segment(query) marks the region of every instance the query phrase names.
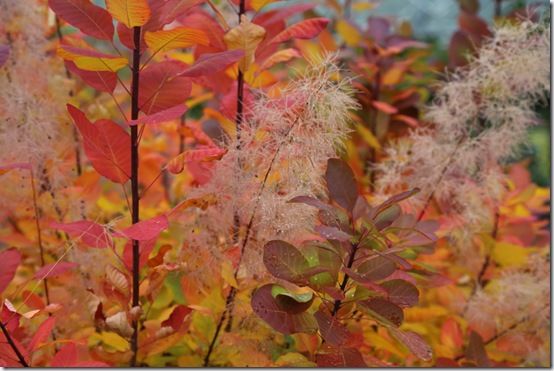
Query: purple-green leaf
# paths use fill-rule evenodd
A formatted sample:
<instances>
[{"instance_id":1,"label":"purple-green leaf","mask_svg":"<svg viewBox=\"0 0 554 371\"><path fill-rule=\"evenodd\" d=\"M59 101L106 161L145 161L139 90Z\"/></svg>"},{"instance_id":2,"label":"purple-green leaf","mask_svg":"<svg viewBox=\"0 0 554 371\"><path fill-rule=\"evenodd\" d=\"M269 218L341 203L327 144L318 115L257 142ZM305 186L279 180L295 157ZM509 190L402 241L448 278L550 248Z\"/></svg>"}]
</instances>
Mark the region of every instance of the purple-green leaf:
<instances>
[{"instance_id":1,"label":"purple-green leaf","mask_svg":"<svg viewBox=\"0 0 554 371\"><path fill-rule=\"evenodd\" d=\"M305 277L305 272L310 268L307 260L297 248L287 242L280 240L274 240L267 243L264 247L263 260L264 264L270 273L275 277L294 282L304 281Z\"/></svg>"},{"instance_id":2,"label":"purple-green leaf","mask_svg":"<svg viewBox=\"0 0 554 371\"><path fill-rule=\"evenodd\" d=\"M368 279L374 281L378 281L386 278L394 272L396 268L396 264L390 259L386 257L382 256L377 256L366 261L359 265L356 270L363 278Z\"/></svg>"},{"instance_id":3,"label":"purple-green leaf","mask_svg":"<svg viewBox=\"0 0 554 371\"><path fill-rule=\"evenodd\" d=\"M332 158L328 160L325 177L330 198L339 205L348 211L352 212L358 196L357 184L353 172L346 162L336 158Z\"/></svg>"},{"instance_id":4,"label":"purple-green leaf","mask_svg":"<svg viewBox=\"0 0 554 371\"><path fill-rule=\"evenodd\" d=\"M262 319L273 328L278 331L285 334L289 334L301 332L308 333L312 333L316 331L318 326L314 316L306 312L313 300L313 296L308 301L297 301L291 296L284 295L284 289L279 286L271 284L268 284L261 287L254 292L252 296L251 305L254 312ZM274 298L274 288L277 288L279 293Z\"/></svg>"},{"instance_id":5,"label":"purple-green leaf","mask_svg":"<svg viewBox=\"0 0 554 371\"><path fill-rule=\"evenodd\" d=\"M387 281L382 283L381 286L387 291L389 300L399 306L404 307L409 307L417 304L419 300L419 292L417 288L412 284L404 280L398 279Z\"/></svg>"}]
</instances>

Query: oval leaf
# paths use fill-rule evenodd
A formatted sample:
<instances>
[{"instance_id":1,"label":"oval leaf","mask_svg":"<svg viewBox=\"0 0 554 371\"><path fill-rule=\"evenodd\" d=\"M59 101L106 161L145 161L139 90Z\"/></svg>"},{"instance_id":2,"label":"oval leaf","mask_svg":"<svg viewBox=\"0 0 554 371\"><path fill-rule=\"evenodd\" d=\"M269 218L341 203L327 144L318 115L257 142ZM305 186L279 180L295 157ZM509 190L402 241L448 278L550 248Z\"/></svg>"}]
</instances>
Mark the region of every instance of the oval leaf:
<instances>
[{"instance_id":1,"label":"oval leaf","mask_svg":"<svg viewBox=\"0 0 554 371\"><path fill-rule=\"evenodd\" d=\"M293 25L281 32L272 39L268 44L280 43L294 38L297 39L309 39L313 38L319 34L326 27L329 22L328 18L313 18L311 19L307 19Z\"/></svg>"},{"instance_id":2,"label":"oval leaf","mask_svg":"<svg viewBox=\"0 0 554 371\"><path fill-rule=\"evenodd\" d=\"M419 292L417 288L412 284L404 280L398 279L387 281L380 285L387 291L389 300L394 303L402 307L409 307L417 304L419 300Z\"/></svg>"},{"instance_id":3,"label":"oval leaf","mask_svg":"<svg viewBox=\"0 0 554 371\"><path fill-rule=\"evenodd\" d=\"M150 18L151 12L147 0L106 0L107 11L117 20L130 28L144 25Z\"/></svg>"},{"instance_id":4,"label":"oval leaf","mask_svg":"<svg viewBox=\"0 0 554 371\"><path fill-rule=\"evenodd\" d=\"M358 274L364 278L374 281L378 281L383 279L393 274L396 268L396 264L388 258L382 256L378 256L364 262L358 266L356 270Z\"/></svg>"},{"instance_id":5,"label":"oval leaf","mask_svg":"<svg viewBox=\"0 0 554 371\"><path fill-rule=\"evenodd\" d=\"M304 277L304 273L308 270L309 266L307 260L297 248L287 242L280 240L274 240L267 243L264 247L263 260L264 264L268 270L273 276L293 282L303 281Z\"/></svg>"},{"instance_id":6,"label":"oval leaf","mask_svg":"<svg viewBox=\"0 0 554 371\"><path fill-rule=\"evenodd\" d=\"M348 211L352 212L358 196L357 185L354 175L348 164L341 160L336 158L328 159L326 174L325 172L325 177L330 198Z\"/></svg>"},{"instance_id":7,"label":"oval leaf","mask_svg":"<svg viewBox=\"0 0 554 371\"><path fill-rule=\"evenodd\" d=\"M360 302L363 307L369 310L371 315L377 320L387 325L393 325L398 327L403 321L404 317L403 312L401 308L395 304L382 298L376 297L378 298L374 298Z\"/></svg>"},{"instance_id":8,"label":"oval leaf","mask_svg":"<svg viewBox=\"0 0 554 371\"><path fill-rule=\"evenodd\" d=\"M317 323L315 319L312 315L305 312L298 312L295 307L294 300L287 302L287 307L281 307L272 295L272 290L275 285L267 284L256 290L252 296L251 305L253 310L256 314L273 328L278 331L285 334L289 334L301 332L312 333L317 330ZM297 303L298 306L305 307L305 303ZM290 313L296 311L297 313Z\"/></svg>"},{"instance_id":9,"label":"oval leaf","mask_svg":"<svg viewBox=\"0 0 554 371\"><path fill-rule=\"evenodd\" d=\"M95 5L88 0L49 0L48 5L59 17L71 25L77 28L87 35L100 39L109 40L113 40L114 30L111 15L104 9Z\"/></svg>"},{"instance_id":10,"label":"oval leaf","mask_svg":"<svg viewBox=\"0 0 554 371\"><path fill-rule=\"evenodd\" d=\"M197 77L214 74L223 70L232 64L240 60L244 55L244 50L230 50L225 52L203 54L195 63L184 71L180 76L189 77Z\"/></svg>"},{"instance_id":11,"label":"oval leaf","mask_svg":"<svg viewBox=\"0 0 554 371\"><path fill-rule=\"evenodd\" d=\"M145 241L154 239L158 237L161 232L169 227L168 219L165 214L157 217L139 222L125 229L118 233L118 236L123 236L129 239L141 241Z\"/></svg>"},{"instance_id":12,"label":"oval leaf","mask_svg":"<svg viewBox=\"0 0 554 371\"><path fill-rule=\"evenodd\" d=\"M50 224L50 228L58 229L64 231L74 238L79 238L82 242L91 247L98 248L103 248L113 245L109 235L103 226L90 221L83 220L70 223L60 223L54 222Z\"/></svg>"},{"instance_id":13,"label":"oval leaf","mask_svg":"<svg viewBox=\"0 0 554 371\"><path fill-rule=\"evenodd\" d=\"M102 175L111 180L117 183L124 183L130 178L131 170L131 156L130 152L131 140L129 134L122 128L115 123L109 120L100 120L93 124L88 120L83 112L71 105L67 105L68 110L83 139L83 143L85 151L94 168Z\"/></svg>"}]
</instances>

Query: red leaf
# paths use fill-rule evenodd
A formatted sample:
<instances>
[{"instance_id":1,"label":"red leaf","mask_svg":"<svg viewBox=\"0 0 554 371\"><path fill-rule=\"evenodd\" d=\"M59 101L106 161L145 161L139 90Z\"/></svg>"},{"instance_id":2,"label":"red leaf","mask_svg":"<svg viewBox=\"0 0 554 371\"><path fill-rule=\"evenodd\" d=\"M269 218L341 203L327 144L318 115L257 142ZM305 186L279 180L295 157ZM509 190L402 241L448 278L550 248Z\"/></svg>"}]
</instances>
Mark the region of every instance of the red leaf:
<instances>
[{"instance_id":1,"label":"red leaf","mask_svg":"<svg viewBox=\"0 0 554 371\"><path fill-rule=\"evenodd\" d=\"M157 217L134 224L118 233L119 236L125 237L129 239L141 241L151 240L157 238L159 234L169 226L167 216L164 214Z\"/></svg>"},{"instance_id":2,"label":"red leaf","mask_svg":"<svg viewBox=\"0 0 554 371\"><path fill-rule=\"evenodd\" d=\"M479 367L490 367L491 365L490 361L487 354L483 340L479 334L473 331L470 333L469 342L467 348L465 352L466 359L474 362Z\"/></svg>"},{"instance_id":3,"label":"red leaf","mask_svg":"<svg viewBox=\"0 0 554 371\"><path fill-rule=\"evenodd\" d=\"M294 38L299 39L310 39L316 36L326 27L329 22L328 18L314 18L310 19L307 19L293 25L283 31L274 37L268 44L280 43Z\"/></svg>"},{"instance_id":4,"label":"red leaf","mask_svg":"<svg viewBox=\"0 0 554 371\"><path fill-rule=\"evenodd\" d=\"M80 362L76 362L71 366L78 368L87 368L106 367L111 367L110 365L100 361L78 361Z\"/></svg>"},{"instance_id":5,"label":"red leaf","mask_svg":"<svg viewBox=\"0 0 554 371\"><path fill-rule=\"evenodd\" d=\"M149 256L153 249L157 239L153 239L148 241L144 241L139 244L139 267L141 268L148 262ZM132 271L132 242L130 239L125 245L123 255L123 260L125 265L129 271Z\"/></svg>"},{"instance_id":6,"label":"red leaf","mask_svg":"<svg viewBox=\"0 0 554 371\"><path fill-rule=\"evenodd\" d=\"M333 347L328 345L324 345L321 350L316 356L316 362L319 367L367 367L361 354L356 348Z\"/></svg>"},{"instance_id":7,"label":"red leaf","mask_svg":"<svg viewBox=\"0 0 554 371\"><path fill-rule=\"evenodd\" d=\"M183 103L189 97L192 87L190 79L177 76L186 68L186 64L176 61L165 61L151 65L143 71L141 75L140 86L139 103L141 111L147 114L159 112Z\"/></svg>"},{"instance_id":8,"label":"red leaf","mask_svg":"<svg viewBox=\"0 0 554 371\"><path fill-rule=\"evenodd\" d=\"M192 312L192 309L188 308L189 307L182 305L178 305L172 312L169 318L162 322L162 326L168 326L172 327L177 332L181 327L184 321L186 316Z\"/></svg>"},{"instance_id":9,"label":"red leaf","mask_svg":"<svg viewBox=\"0 0 554 371\"><path fill-rule=\"evenodd\" d=\"M206 147L208 148L203 148L188 150L180 154L168 162L167 168L170 172L174 174L178 174L182 172L184 168L185 163L205 161L210 161L220 159L228 150L217 147Z\"/></svg>"},{"instance_id":10,"label":"red leaf","mask_svg":"<svg viewBox=\"0 0 554 371\"><path fill-rule=\"evenodd\" d=\"M172 22L178 17L184 14L192 8L205 2L207 0L167 0L167 1L160 10L159 17L161 25L164 25ZM188 23L187 26L191 26Z\"/></svg>"},{"instance_id":11,"label":"red leaf","mask_svg":"<svg viewBox=\"0 0 554 371\"><path fill-rule=\"evenodd\" d=\"M69 262L65 262L61 261L63 262L59 262L48 264L43 267L35 273L34 278L42 280L44 278L57 276L67 271L72 269L78 265L77 263Z\"/></svg>"},{"instance_id":12,"label":"red leaf","mask_svg":"<svg viewBox=\"0 0 554 371\"><path fill-rule=\"evenodd\" d=\"M328 312L319 309L314 315L318 323L320 331L322 336L328 343L332 345L337 346L343 345L348 338L350 334L344 325L341 324L335 316L331 316Z\"/></svg>"},{"instance_id":13,"label":"red leaf","mask_svg":"<svg viewBox=\"0 0 554 371\"><path fill-rule=\"evenodd\" d=\"M31 168L32 168L30 163L13 163L5 165L0 165L0 175L1 175L9 171L14 169L18 169L31 170Z\"/></svg>"},{"instance_id":14,"label":"red leaf","mask_svg":"<svg viewBox=\"0 0 554 371\"><path fill-rule=\"evenodd\" d=\"M124 183L130 178L131 168L131 161L130 148L131 142L129 134L122 128L112 121L108 120L99 120L93 124L87 119L83 112L71 105L67 105L67 108L83 138L85 151L93 166L100 174L117 183Z\"/></svg>"},{"instance_id":15,"label":"red leaf","mask_svg":"<svg viewBox=\"0 0 554 371\"><path fill-rule=\"evenodd\" d=\"M65 65L68 70L75 75L79 76L83 81L95 89L101 91L111 93L113 92L116 86L117 82L117 74L113 72L105 71L90 71L82 70L77 67L74 62L66 60Z\"/></svg>"},{"instance_id":16,"label":"red leaf","mask_svg":"<svg viewBox=\"0 0 554 371\"><path fill-rule=\"evenodd\" d=\"M16 311L12 304L6 299L3 304L4 305L0 304L2 308L0 312L0 319L7 329L11 333L15 332L19 327L21 315L18 313ZM20 348L22 350L26 348Z\"/></svg>"},{"instance_id":17,"label":"red leaf","mask_svg":"<svg viewBox=\"0 0 554 371\"><path fill-rule=\"evenodd\" d=\"M233 121L236 119L237 111L237 85L235 81L232 86L232 87L223 97L220 101L220 111L228 118ZM243 94L243 105L244 115L248 117L250 109L254 103L254 96L250 89L246 85Z\"/></svg>"},{"instance_id":18,"label":"red leaf","mask_svg":"<svg viewBox=\"0 0 554 371\"><path fill-rule=\"evenodd\" d=\"M142 124L151 125L169 121L182 116L186 112L188 107L182 104L150 115L140 117L136 120L132 120L128 123L131 126Z\"/></svg>"},{"instance_id":19,"label":"red leaf","mask_svg":"<svg viewBox=\"0 0 554 371\"><path fill-rule=\"evenodd\" d=\"M313 9L317 4L312 2L310 3L298 4L286 6L281 8L277 10L261 13L257 13L253 20L253 22L257 24L266 28L277 22L281 22L286 19L295 14L304 12Z\"/></svg>"},{"instance_id":20,"label":"red leaf","mask_svg":"<svg viewBox=\"0 0 554 371\"><path fill-rule=\"evenodd\" d=\"M17 250L12 248L12 249L3 250L0 254L0 294L4 291L13 278L18 267L21 261L21 255Z\"/></svg>"},{"instance_id":21,"label":"red leaf","mask_svg":"<svg viewBox=\"0 0 554 371\"><path fill-rule=\"evenodd\" d=\"M73 26L79 29L84 33L99 39L112 40L114 31L111 15L104 9L95 5L88 0L49 0L48 3L51 9L61 18Z\"/></svg>"},{"instance_id":22,"label":"red leaf","mask_svg":"<svg viewBox=\"0 0 554 371\"><path fill-rule=\"evenodd\" d=\"M468 34L472 40L474 44L479 45L483 39L492 35L492 34L488 26L487 22L478 16L470 13L466 11L462 10L459 15L458 21L459 23L460 29Z\"/></svg>"},{"instance_id":23,"label":"red leaf","mask_svg":"<svg viewBox=\"0 0 554 371\"><path fill-rule=\"evenodd\" d=\"M1 67L6 63L8 59L10 54L10 50L9 46L5 45L0 45L0 67Z\"/></svg>"},{"instance_id":24,"label":"red leaf","mask_svg":"<svg viewBox=\"0 0 554 371\"><path fill-rule=\"evenodd\" d=\"M55 317L50 317L44 321L39 327L36 331L31 340L29 344L28 349L30 353L34 351L41 343L47 341L55 325Z\"/></svg>"},{"instance_id":25,"label":"red leaf","mask_svg":"<svg viewBox=\"0 0 554 371\"><path fill-rule=\"evenodd\" d=\"M68 343L59 350L55 355L52 360L50 364L51 367L68 367L75 366L77 362L77 349L75 343Z\"/></svg>"},{"instance_id":26,"label":"red leaf","mask_svg":"<svg viewBox=\"0 0 554 371\"><path fill-rule=\"evenodd\" d=\"M50 224L51 228L62 230L68 233L72 238L79 238L82 242L91 247L98 248L103 248L113 245L110 237L103 226L90 221L83 220L69 223L60 223L54 222Z\"/></svg>"},{"instance_id":27,"label":"red leaf","mask_svg":"<svg viewBox=\"0 0 554 371\"><path fill-rule=\"evenodd\" d=\"M244 50L232 50L216 53L203 54L193 65L185 70L180 76L189 77L198 77L215 73L225 69L230 65L240 60L244 55Z\"/></svg>"}]
</instances>

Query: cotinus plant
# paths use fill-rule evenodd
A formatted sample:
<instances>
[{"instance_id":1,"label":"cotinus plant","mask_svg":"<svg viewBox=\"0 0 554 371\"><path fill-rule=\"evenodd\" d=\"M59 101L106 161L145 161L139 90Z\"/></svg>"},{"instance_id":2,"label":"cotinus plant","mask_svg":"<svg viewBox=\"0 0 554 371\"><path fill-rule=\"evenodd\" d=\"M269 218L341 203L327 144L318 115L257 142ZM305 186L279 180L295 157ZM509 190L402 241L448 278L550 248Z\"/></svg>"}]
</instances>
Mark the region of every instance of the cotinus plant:
<instances>
[{"instance_id":1,"label":"cotinus plant","mask_svg":"<svg viewBox=\"0 0 554 371\"><path fill-rule=\"evenodd\" d=\"M325 176L328 197L327 201L307 196L294 197L290 202L307 204L318 209L318 224L314 229L315 237L305 241L297 247L283 240L272 240L264 246L263 260L266 268L278 281L261 286L253 293L251 304L255 313L274 329L284 334L305 333L318 333L321 338L315 361L320 366L366 367L366 361L376 364L381 364L375 358L364 356L360 350L366 348L363 338L352 333L351 320L361 316L376 325L386 328L390 334L424 362L432 359L432 351L423 339L414 332L399 329L404 319L403 309L418 304L419 294L414 276L422 277L430 273L405 259L417 253L432 251L436 238L434 232L438 225L432 221L418 221L416 217L403 212L399 203L416 193L416 189L396 195L376 206L370 206L363 194L359 192L356 180L350 167L340 159L329 159Z\"/></svg>"}]
</instances>

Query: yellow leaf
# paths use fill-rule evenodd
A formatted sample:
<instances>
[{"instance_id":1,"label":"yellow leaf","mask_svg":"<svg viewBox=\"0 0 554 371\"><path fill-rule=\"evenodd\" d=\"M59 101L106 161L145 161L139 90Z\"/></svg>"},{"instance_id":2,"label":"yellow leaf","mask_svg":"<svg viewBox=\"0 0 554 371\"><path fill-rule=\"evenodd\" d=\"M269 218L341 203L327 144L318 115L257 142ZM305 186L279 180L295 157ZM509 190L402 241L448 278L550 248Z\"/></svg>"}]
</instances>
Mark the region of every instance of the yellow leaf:
<instances>
[{"instance_id":1,"label":"yellow leaf","mask_svg":"<svg viewBox=\"0 0 554 371\"><path fill-rule=\"evenodd\" d=\"M165 351L177 343L181 339L183 338L183 334L177 332L175 333L160 339L158 339L154 342L152 346L147 349L146 348L147 356L150 356L161 353Z\"/></svg>"},{"instance_id":2,"label":"yellow leaf","mask_svg":"<svg viewBox=\"0 0 554 371\"><path fill-rule=\"evenodd\" d=\"M294 352L288 353L282 355L276 360L275 365L277 367L314 367L317 365L312 362L308 360L305 356L299 353Z\"/></svg>"},{"instance_id":3,"label":"yellow leaf","mask_svg":"<svg viewBox=\"0 0 554 371\"><path fill-rule=\"evenodd\" d=\"M108 71L115 72L126 66L128 62L126 58L104 55L100 56L84 55L64 49L63 47L58 47L57 54L65 60L73 61L78 68L89 71Z\"/></svg>"},{"instance_id":4,"label":"yellow leaf","mask_svg":"<svg viewBox=\"0 0 554 371\"><path fill-rule=\"evenodd\" d=\"M405 355L398 348L398 347L391 342L380 335L376 333L368 333L364 336L368 343L376 348L385 350L399 357L403 358Z\"/></svg>"},{"instance_id":5,"label":"yellow leaf","mask_svg":"<svg viewBox=\"0 0 554 371\"><path fill-rule=\"evenodd\" d=\"M494 247L492 254L492 258L495 262L503 267L516 267L524 265L527 263L528 257L530 254L536 252L536 248L525 247L505 242L497 242Z\"/></svg>"},{"instance_id":6,"label":"yellow leaf","mask_svg":"<svg viewBox=\"0 0 554 371\"><path fill-rule=\"evenodd\" d=\"M117 351L121 352L129 350L129 345L128 341L119 335L113 332L101 332L99 335L99 339L106 345L112 348Z\"/></svg>"},{"instance_id":7,"label":"yellow leaf","mask_svg":"<svg viewBox=\"0 0 554 371\"><path fill-rule=\"evenodd\" d=\"M147 2L147 0L106 0L107 11L117 20L130 28L144 25L150 18L151 12Z\"/></svg>"},{"instance_id":8,"label":"yellow leaf","mask_svg":"<svg viewBox=\"0 0 554 371\"><path fill-rule=\"evenodd\" d=\"M401 80L404 74L405 70L405 68L401 67L392 67L386 71L382 77L382 84L387 85L393 85L398 84Z\"/></svg>"},{"instance_id":9,"label":"yellow leaf","mask_svg":"<svg viewBox=\"0 0 554 371\"><path fill-rule=\"evenodd\" d=\"M370 130L366 128L363 124L359 123L356 123L356 128L358 132L367 144L371 147L379 150L381 147L380 143Z\"/></svg>"},{"instance_id":10,"label":"yellow leaf","mask_svg":"<svg viewBox=\"0 0 554 371\"><path fill-rule=\"evenodd\" d=\"M352 47L358 45L361 40L361 36L358 30L354 26L344 19L340 19L336 24L338 34L340 35L345 42L347 46Z\"/></svg>"},{"instance_id":11,"label":"yellow leaf","mask_svg":"<svg viewBox=\"0 0 554 371\"><path fill-rule=\"evenodd\" d=\"M204 109L204 114L209 118L215 119L228 136L233 139L236 137L236 124L232 121L223 115L219 112L209 107Z\"/></svg>"},{"instance_id":12,"label":"yellow leaf","mask_svg":"<svg viewBox=\"0 0 554 371\"><path fill-rule=\"evenodd\" d=\"M254 63L249 70L244 74L244 79L247 84L253 88L262 88L273 84L277 81L275 77L270 71L261 71L260 73L258 66Z\"/></svg>"},{"instance_id":13,"label":"yellow leaf","mask_svg":"<svg viewBox=\"0 0 554 371\"><path fill-rule=\"evenodd\" d=\"M229 261L224 261L222 264L221 269L221 273L223 280L231 286L235 288L238 288L238 284L235 277L234 276L234 269Z\"/></svg>"},{"instance_id":14,"label":"yellow leaf","mask_svg":"<svg viewBox=\"0 0 554 371\"><path fill-rule=\"evenodd\" d=\"M432 305L427 307L416 307L408 308L404 309L404 316L406 321L414 322L431 320L443 316L447 315L449 313L447 309L441 306L436 305Z\"/></svg>"},{"instance_id":15,"label":"yellow leaf","mask_svg":"<svg viewBox=\"0 0 554 371\"><path fill-rule=\"evenodd\" d=\"M367 2L366 0L361 1L363 2L358 2L353 4L352 6L352 10L355 12L360 12L364 11L371 10L376 6L376 3L371 2Z\"/></svg>"},{"instance_id":16,"label":"yellow leaf","mask_svg":"<svg viewBox=\"0 0 554 371\"><path fill-rule=\"evenodd\" d=\"M259 11L261 9L265 6L275 1L276 0L251 0L250 4L251 6L255 11Z\"/></svg>"},{"instance_id":17,"label":"yellow leaf","mask_svg":"<svg viewBox=\"0 0 554 371\"><path fill-rule=\"evenodd\" d=\"M255 59L255 51L257 47L265 37L266 32L264 28L258 25L251 23L249 19L244 15L242 15L240 24L229 31L224 35L224 40L228 48L231 50L239 49L244 50L245 55L239 63L239 67L242 72L246 72Z\"/></svg>"},{"instance_id":18,"label":"yellow leaf","mask_svg":"<svg viewBox=\"0 0 554 371\"><path fill-rule=\"evenodd\" d=\"M145 42L151 50L153 54L169 50L189 47L196 44L203 45L209 45L209 40L206 34L201 30L185 27L178 27L178 28L153 32L145 32Z\"/></svg>"}]
</instances>

